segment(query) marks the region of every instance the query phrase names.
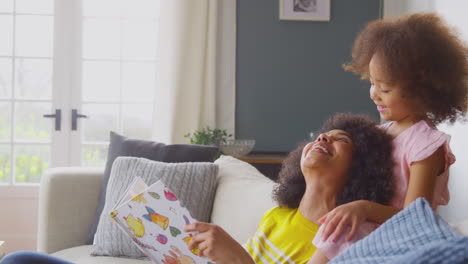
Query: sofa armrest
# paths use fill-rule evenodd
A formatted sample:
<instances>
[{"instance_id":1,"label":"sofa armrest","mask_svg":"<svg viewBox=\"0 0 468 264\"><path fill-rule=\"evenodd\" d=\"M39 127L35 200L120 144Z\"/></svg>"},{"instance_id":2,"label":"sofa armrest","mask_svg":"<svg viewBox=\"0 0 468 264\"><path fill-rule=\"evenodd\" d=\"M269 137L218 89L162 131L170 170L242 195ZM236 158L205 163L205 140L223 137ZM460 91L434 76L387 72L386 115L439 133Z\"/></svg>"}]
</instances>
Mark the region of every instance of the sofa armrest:
<instances>
[{"instance_id":1,"label":"sofa armrest","mask_svg":"<svg viewBox=\"0 0 468 264\"><path fill-rule=\"evenodd\" d=\"M42 177L39 193L38 222L38 229L37 250L41 252L52 253L60 250L85 244L90 229L97 209L100 187L104 170L99 168L64 167L48 169Z\"/></svg>"}]
</instances>

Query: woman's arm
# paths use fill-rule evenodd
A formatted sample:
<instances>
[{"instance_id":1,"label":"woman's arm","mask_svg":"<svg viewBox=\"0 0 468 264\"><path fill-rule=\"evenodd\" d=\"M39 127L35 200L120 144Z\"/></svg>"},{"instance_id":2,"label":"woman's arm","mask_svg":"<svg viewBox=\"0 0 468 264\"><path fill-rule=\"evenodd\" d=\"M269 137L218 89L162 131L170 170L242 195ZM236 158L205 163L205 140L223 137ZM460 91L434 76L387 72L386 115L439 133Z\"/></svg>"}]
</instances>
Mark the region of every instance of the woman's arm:
<instances>
[{"instance_id":1,"label":"woman's arm","mask_svg":"<svg viewBox=\"0 0 468 264\"><path fill-rule=\"evenodd\" d=\"M314 254L309 260L307 263L308 264L324 264L328 262L329 260L326 256L326 255L321 252L320 249L317 249Z\"/></svg>"},{"instance_id":2,"label":"woman's arm","mask_svg":"<svg viewBox=\"0 0 468 264\"><path fill-rule=\"evenodd\" d=\"M189 244L189 249L199 248L200 256L204 256L214 261L219 264L228 263L251 264L255 264L253 260L246 250L238 243L225 231L220 227L216 225L202 222L198 222L187 225L183 231L190 232L196 231L199 234L195 234Z\"/></svg>"}]
</instances>

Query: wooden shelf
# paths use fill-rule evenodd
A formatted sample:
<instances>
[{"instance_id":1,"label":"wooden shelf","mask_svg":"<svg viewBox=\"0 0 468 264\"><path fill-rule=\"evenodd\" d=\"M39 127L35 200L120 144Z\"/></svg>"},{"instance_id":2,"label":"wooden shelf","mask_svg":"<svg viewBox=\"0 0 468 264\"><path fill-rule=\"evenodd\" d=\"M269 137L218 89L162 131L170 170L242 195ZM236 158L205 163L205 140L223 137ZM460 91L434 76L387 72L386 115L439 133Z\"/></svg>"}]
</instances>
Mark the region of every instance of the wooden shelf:
<instances>
[{"instance_id":1,"label":"wooden shelf","mask_svg":"<svg viewBox=\"0 0 468 264\"><path fill-rule=\"evenodd\" d=\"M252 153L254 154L249 154L245 156L240 157L239 159L249 163L253 163L272 164L282 164L283 160L286 158L286 154L260 154Z\"/></svg>"},{"instance_id":2,"label":"wooden shelf","mask_svg":"<svg viewBox=\"0 0 468 264\"><path fill-rule=\"evenodd\" d=\"M273 153L255 152L238 158L250 164L259 170L263 174L273 180L276 181L283 162L287 155L287 153Z\"/></svg>"}]
</instances>

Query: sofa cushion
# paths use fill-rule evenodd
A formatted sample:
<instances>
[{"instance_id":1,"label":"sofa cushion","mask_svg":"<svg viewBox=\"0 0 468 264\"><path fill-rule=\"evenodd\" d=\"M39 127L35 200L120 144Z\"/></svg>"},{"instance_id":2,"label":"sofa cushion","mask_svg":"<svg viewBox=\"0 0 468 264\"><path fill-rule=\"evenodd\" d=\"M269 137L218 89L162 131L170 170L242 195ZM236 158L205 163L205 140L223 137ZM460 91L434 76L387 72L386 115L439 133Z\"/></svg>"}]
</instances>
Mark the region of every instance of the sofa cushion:
<instances>
[{"instance_id":1,"label":"sofa cushion","mask_svg":"<svg viewBox=\"0 0 468 264\"><path fill-rule=\"evenodd\" d=\"M453 228L462 235L464 236L468 236L468 220L465 220L463 221L452 225Z\"/></svg>"},{"instance_id":2,"label":"sofa cushion","mask_svg":"<svg viewBox=\"0 0 468 264\"><path fill-rule=\"evenodd\" d=\"M94 256L90 255L93 249L93 245L87 245L65 249L54 253L52 255L75 263L86 264L151 264L151 260L143 260L124 258L120 257L98 256Z\"/></svg>"},{"instance_id":3,"label":"sofa cushion","mask_svg":"<svg viewBox=\"0 0 468 264\"><path fill-rule=\"evenodd\" d=\"M222 156L214 162L219 166L218 180L217 189L211 217L211 222L220 226L228 232L235 240L241 244L245 243L256 231L264 212L277 205L272 201L272 191L274 186L274 182L262 174L252 165L230 156Z\"/></svg>"},{"instance_id":4,"label":"sofa cushion","mask_svg":"<svg viewBox=\"0 0 468 264\"><path fill-rule=\"evenodd\" d=\"M110 141L107 160L100 192L98 207L96 213L92 226L87 239L87 244L92 244L101 213L104 207L107 185L109 180L112 164L116 158L122 156L139 157L162 162L213 162L219 155L218 147L210 146L179 144L168 145L152 141L132 139L126 137L110 131Z\"/></svg>"},{"instance_id":5,"label":"sofa cushion","mask_svg":"<svg viewBox=\"0 0 468 264\"><path fill-rule=\"evenodd\" d=\"M139 176L148 186L160 180L177 196L183 206L187 208L195 219L206 222L209 221L216 189L216 178L219 167L215 164L206 162L188 163L166 163L153 161L141 158L127 157L120 157L115 160L111 173L107 190L105 205L100 218L94 242L95 246L92 255L123 256L135 258L140 258L145 256L138 248L127 234L121 230L119 226L113 222L109 214L117 202L122 197L135 176Z\"/></svg>"}]
</instances>

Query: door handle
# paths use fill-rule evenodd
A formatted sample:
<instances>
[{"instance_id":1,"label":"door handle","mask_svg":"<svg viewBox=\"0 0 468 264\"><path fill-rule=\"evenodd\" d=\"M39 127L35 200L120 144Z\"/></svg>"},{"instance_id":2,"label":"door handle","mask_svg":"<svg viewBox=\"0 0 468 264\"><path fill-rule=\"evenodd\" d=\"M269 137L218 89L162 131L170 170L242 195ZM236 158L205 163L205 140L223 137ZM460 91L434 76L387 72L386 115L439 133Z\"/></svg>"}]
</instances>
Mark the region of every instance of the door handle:
<instances>
[{"instance_id":1,"label":"door handle","mask_svg":"<svg viewBox=\"0 0 468 264\"><path fill-rule=\"evenodd\" d=\"M61 111L60 109L56 109L55 112L55 114L44 114L43 117L46 118L55 118L55 129L56 131L60 131L61 129Z\"/></svg>"},{"instance_id":2,"label":"door handle","mask_svg":"<svg viewBox=\"0 0 468 264\"><path fill-rule=\"evenodd\" d=\"M88 118L88 116L87 115L79 114L77 109L72 109L72 130L77 130L77 119L80 118Z\"/></svg>"}]
</instances>

